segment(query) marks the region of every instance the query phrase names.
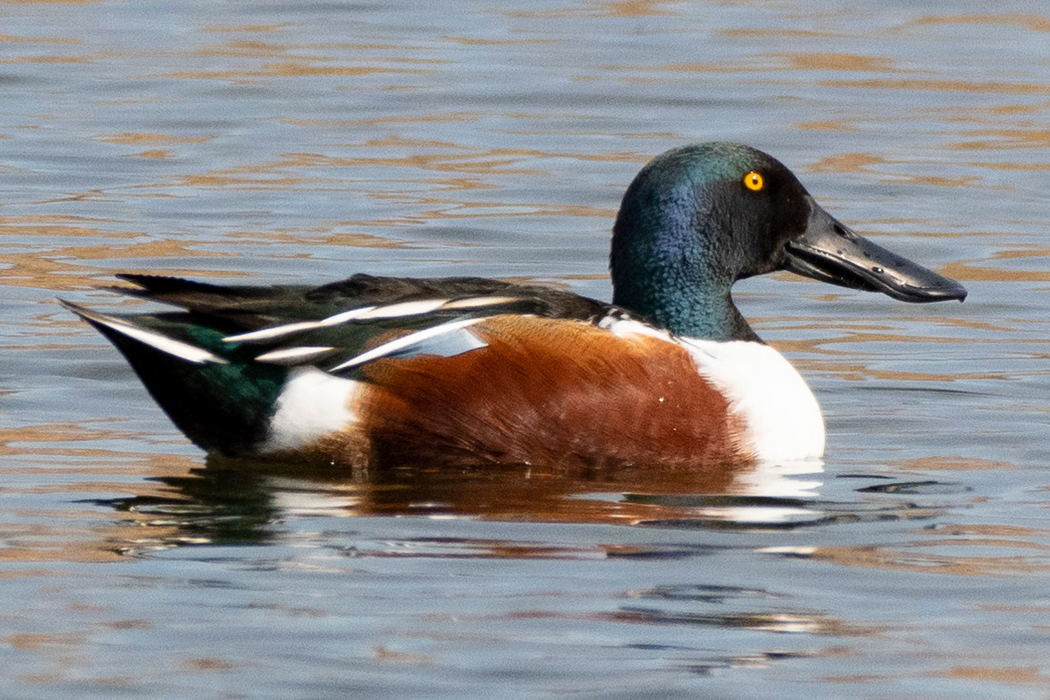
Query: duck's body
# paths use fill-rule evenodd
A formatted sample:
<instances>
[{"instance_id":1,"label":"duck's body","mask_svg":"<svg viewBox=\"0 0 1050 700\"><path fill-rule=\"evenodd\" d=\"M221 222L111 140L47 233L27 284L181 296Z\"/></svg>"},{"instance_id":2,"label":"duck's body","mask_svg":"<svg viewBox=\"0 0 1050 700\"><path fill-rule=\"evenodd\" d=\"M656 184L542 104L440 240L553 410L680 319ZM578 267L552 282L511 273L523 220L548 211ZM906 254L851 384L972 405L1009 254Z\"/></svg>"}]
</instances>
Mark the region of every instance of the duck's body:
<instances>
[{"instance_id":1,"label":"duck's body","mask_svg":"<svg viewBox=\"0 0 1050 700\"><path fill-rule=\"evenodd\" d=\"M324 287L222 287L168 278L129 275L130 293L184 308L184 312L112 317L69 305L123 351L156 400L191 439L205 449L229 455L314 460L355 465L515 463L592 466L634 464L688 466L740 460L783 461L820 457L824 448L824 426L817 403L803 380L781 355L758 339L731 301L730 286L740 278L784 268L845 286L882 291L909 302L965 297L961 286L863 241L819 208L785 166L759 151L735 144L704 144L669 151L642 170L625 195L612 240L613 305L551 289L473 278L410 280L359 275Z\"/></svg>"}]
</instances>

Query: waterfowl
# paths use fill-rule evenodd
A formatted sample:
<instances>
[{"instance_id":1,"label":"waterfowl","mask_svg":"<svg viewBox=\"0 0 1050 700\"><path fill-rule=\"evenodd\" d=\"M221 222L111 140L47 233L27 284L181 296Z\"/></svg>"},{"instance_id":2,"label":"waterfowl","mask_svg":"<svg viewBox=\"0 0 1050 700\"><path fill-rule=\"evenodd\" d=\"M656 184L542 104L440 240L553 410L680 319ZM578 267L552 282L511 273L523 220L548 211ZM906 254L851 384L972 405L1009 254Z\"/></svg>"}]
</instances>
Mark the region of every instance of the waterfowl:
<instances>
[{"instance_id":1,"label":"waterfowl","mask_svg":"<svg viewBox=\"0 0 1050 700\"><path fill-rule=\"evenodd\" d=\"M735 306L730 291L736 280L780 270L913 303L966 298L962 285L889 252L856 234L821 208L789 169L768 154L738 143L705 143L672 149L646 164L626 190L613 230L610 262L613 296L611 304L551 288L477 278L409 279L360 275L321 286L223 286L167 277L125 274L123 292L183 309L138 315L103 314L65 301L64 305L97 329L122 352L155 400L190 439L205 450L229 456L314 461L346 466L518 464L557 466L643 465L697 467L717 462L781 462L821 457L826 437L820 409L807 384L781 354L761 341Z\"/></svg>"}]
</instances>

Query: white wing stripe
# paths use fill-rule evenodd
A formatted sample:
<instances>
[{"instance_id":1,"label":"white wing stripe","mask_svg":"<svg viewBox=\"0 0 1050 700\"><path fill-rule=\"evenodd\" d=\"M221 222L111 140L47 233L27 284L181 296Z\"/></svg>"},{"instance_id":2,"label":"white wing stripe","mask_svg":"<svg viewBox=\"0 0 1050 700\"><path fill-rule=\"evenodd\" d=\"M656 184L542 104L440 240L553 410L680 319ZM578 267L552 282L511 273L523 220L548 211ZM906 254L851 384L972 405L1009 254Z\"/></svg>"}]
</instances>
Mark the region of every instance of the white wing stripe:
<instances>
[{"instance_id":1,"label":"white wing stripe","mask_svg":"<svg viewBox=\"0 0 1050 700\"><path fill-rule=\"evenodd\" d=\"M335 348L328 346L302 346L280 349L265 353L255 357L255 361L278 364L291 364L325 354L334 351Z\"/></svg>"},{"instance_id":2,"label":"white wing stripe","mask_svg":"<svg viewBox=\"0 0 1050 700\"><path fill-rule=\"evenodd\" d=\"M334 372L360 365L406 349L412 346L435 337L472 325L485 319L481 318L462 319L412 333L380 345L329 370Z\"/></svg>"},{"instance_id":3,"label":"white wing stripe","mask_svg":"<svg viewBox=\"0 0 1050 700\"><path fill-rule=\"evenodd\" d=\"M224 337L225 342L245 342L250 343L273 340L288 335L337 325L353 321L362 321L423 315L435 311L444 309L448 310L469 309L515 302L521 299L516 297L487 296L489 297L469 297L456 300L442 299L429 299L378 306L368 306L356 308L327 317L321 320L289 323L240 334Z\"/></svg>"},{"instance_id":4,"label":"white wing stripe","mask_svg":"<svg viewBox=\"0 0 1050 700\"><path fill-rule=\"evenodd\" d=\"M255 342L274 339L289 334L318 327L318 322L298 322L263 329L246 333L225 337L223 342Z\"/></svg>"},{"instance_id":5,"label":"white wing stripe","mask_svg":"<svg viewBox=\"0 0 1050 700\"><path fill-rule=\"evenodd\" d=\"M440 308L447 303L449 299L434 299L408 302L375 307L357 316L355 320L362 320L382 318L394 318L404 316L422 315ZM329 323L329 318L324 320Z\"/></svg>"},{"instance_id":6,"label":"white wing stripe","mask_svg":"<svg viewBox=\"0 0 1050 700\"><path fill-rule=\"evenodd\" d=\"M496 296L492 297L471 297L450 301L441 307L443 309L466 309L510 303L523 300L519 297L503 297Z\"/></svg>"}]
</instances>

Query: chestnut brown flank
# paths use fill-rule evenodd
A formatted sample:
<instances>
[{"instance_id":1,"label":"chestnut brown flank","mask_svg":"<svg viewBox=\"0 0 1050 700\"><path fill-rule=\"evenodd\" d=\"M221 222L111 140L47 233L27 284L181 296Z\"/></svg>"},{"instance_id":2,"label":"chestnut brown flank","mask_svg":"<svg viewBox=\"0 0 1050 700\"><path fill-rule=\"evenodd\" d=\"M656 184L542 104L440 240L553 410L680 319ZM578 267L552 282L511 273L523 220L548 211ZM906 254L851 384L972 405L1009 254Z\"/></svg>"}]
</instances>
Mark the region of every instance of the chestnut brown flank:
<instances>
[{"instance_id":1,"label":"chestnut brown flank","mask_svg":"<svg viewBox=\"0 0 1050 700\"><path fill-rule=\"evenodd\" d=\"M369 465L468 465L502 463L529 464L553 467L592 467L632 465L694 467L740 459L733 448L740 426L727 419L727 401L698 373L691 356L679 346L651 337L620 338L587 324L508 314L488 320L473 327L489 346L449 358L422 356L410 359L384 359L365 366L365 378L371 385L357 408L367 444L362 446Z\"/></svg>"}]
</instances>

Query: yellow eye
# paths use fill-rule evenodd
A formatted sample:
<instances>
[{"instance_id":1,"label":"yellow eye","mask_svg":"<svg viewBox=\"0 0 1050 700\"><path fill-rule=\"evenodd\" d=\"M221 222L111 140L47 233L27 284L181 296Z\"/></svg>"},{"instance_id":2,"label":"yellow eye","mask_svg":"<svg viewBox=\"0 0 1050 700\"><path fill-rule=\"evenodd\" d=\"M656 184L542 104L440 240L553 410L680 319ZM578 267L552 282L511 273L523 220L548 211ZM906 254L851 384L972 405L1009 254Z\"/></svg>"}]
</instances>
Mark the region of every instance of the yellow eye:
<instances>
[{"instance_id":1,"label":"yellow eye","mask_svg":"<svg viewBox=\"0 0 1050 700\"><path fill-rule=\"evenodd\" d=\"M762 190L764 186L764 179L762 175L755 171L749 171L744 177L744 184L748 189L756 192Z\"/></svg>"}]
</instances>

